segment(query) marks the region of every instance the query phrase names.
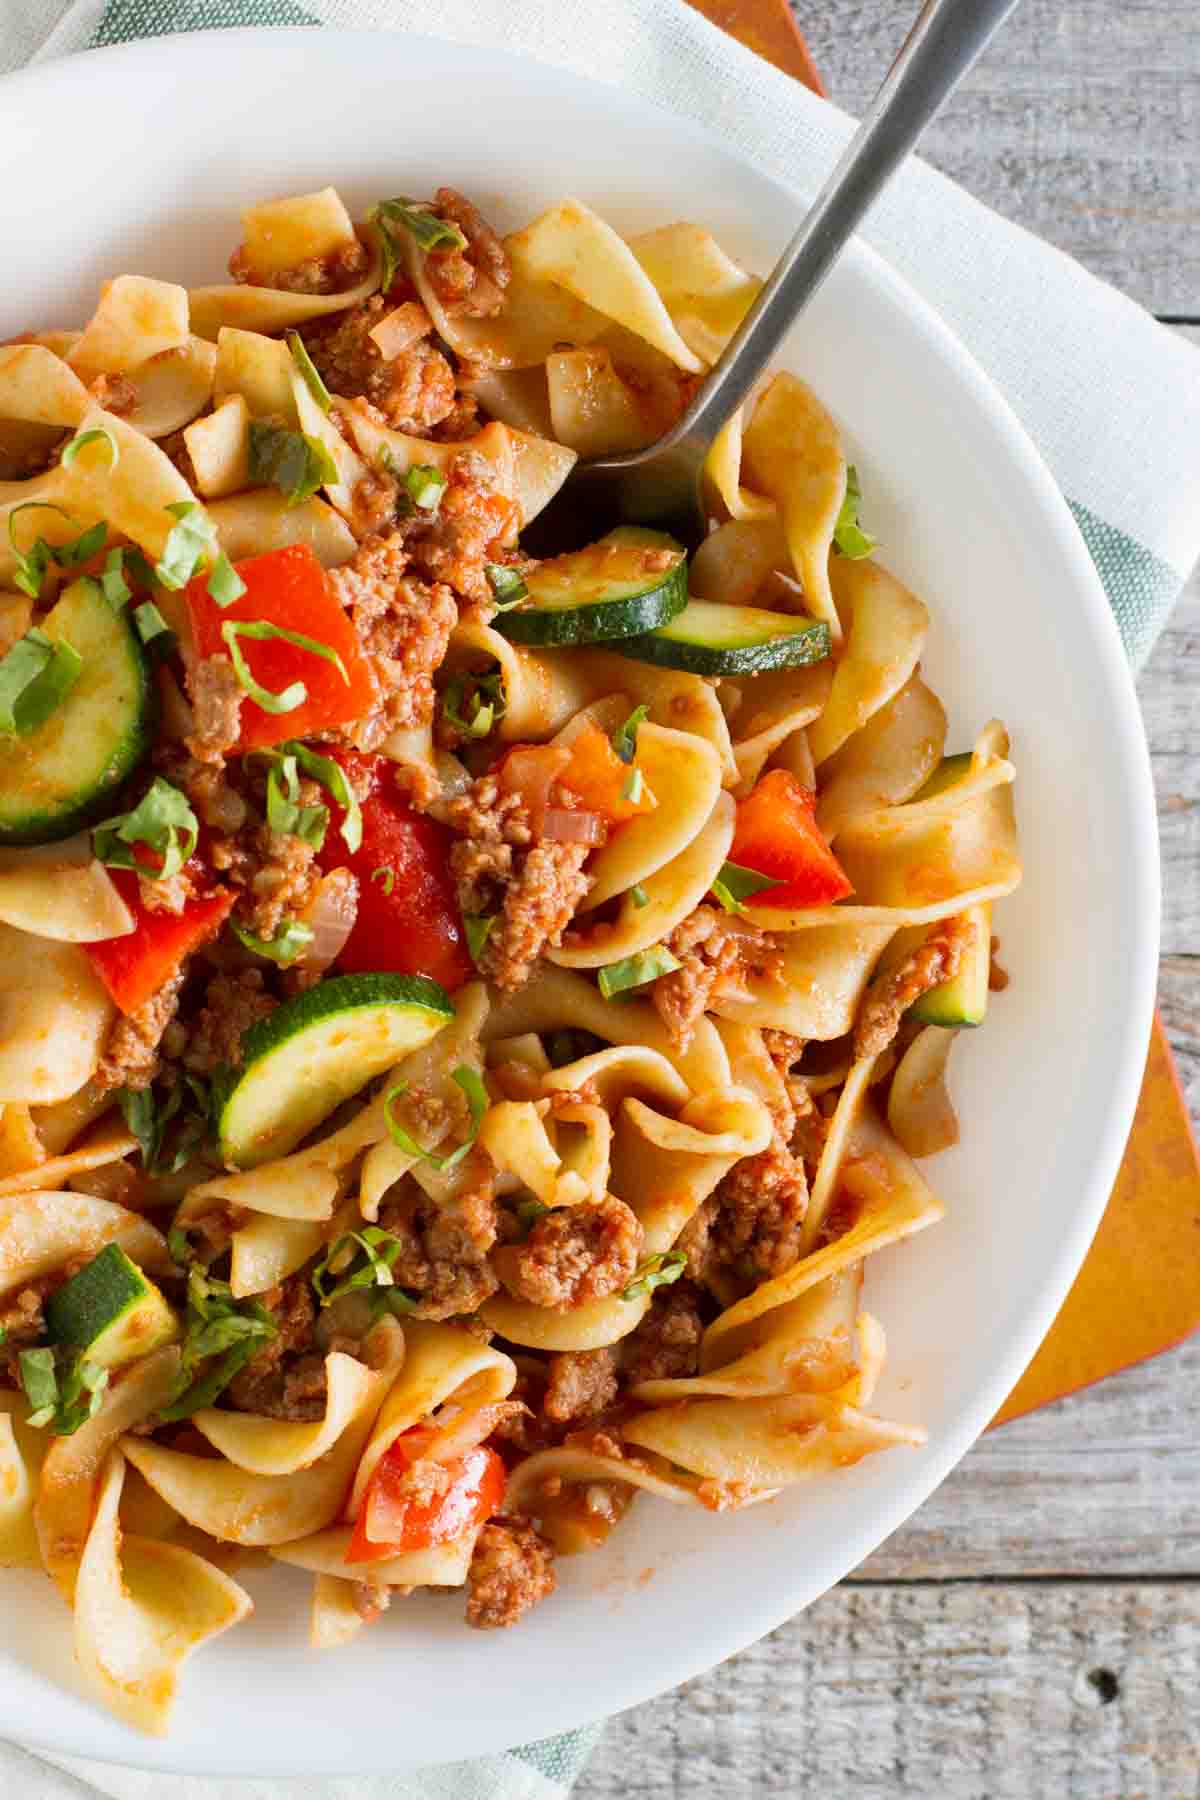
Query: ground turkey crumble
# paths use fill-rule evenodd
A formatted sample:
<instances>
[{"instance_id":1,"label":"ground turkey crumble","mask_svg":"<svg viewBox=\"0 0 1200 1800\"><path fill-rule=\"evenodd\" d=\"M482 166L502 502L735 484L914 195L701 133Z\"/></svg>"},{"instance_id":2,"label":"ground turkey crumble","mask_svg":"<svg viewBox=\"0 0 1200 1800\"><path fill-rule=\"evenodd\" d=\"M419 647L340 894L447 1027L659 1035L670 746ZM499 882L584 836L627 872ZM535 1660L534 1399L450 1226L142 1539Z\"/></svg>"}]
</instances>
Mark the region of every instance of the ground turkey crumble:
<instances>
[{"instance_id":1,"label":"ground turkey crumble","mask_svg":"<svg viewBox=\"0 0 1200 1800\"><path fill-rule=\"evenodd\" d=\"M227 1391L229 1401L236 1409L289 1421L311 1422L324 1417L326 1393L324 1353L316 1348L315 1333L317 1306L307 1274L302 1271L258 1297L272 1315L278 1328L275 1336L264 1341L260 1349L232 1380Z\"/></svg>"},{"instance_id":2,"label":"ground turkey crumble","mask_svg":"<svg viewBox=\"0 0 1200 1800\"><path fill-rule=\"evenodd\" d=\"M473 204L457 191L443 186L436 191L433 208L439 217L458 228L467 241L465 248L439 246L427 255L425 266L429 281L447 316L492 316L501 309L511 277L511 264L500 240Z\"/></svg>"},{"instance_id":3,"label":"ground turkey crumble","mask_svg":"<svg viewBox=\"0 0 1200 1800\"><path fill-rule=\"evenodd\" d=\"M703 1326L700 1309L701 1290L694 1281L685 1278L656 1292L651 1306L635 1330L620 1342L622 1379L630 1386L643 1381L687 1378L697 1373Z\"/></svg>"},{"instance_id":4,"label":"ground turkey crumble","mask_svg":"<svg viewBox=\"0 0 1200 1800\"><path fill-rule=\"evenodd\" d=\"M184 968L180 968L146 1001L132 1012L118 1016L111 1025L93 1083L100 1092L125 1087L140 1089L150 1085L160 1069L159 1048L163 1035L176 1013L185 976Z\"/></svg>"},{"instance_id":5,"label":"ground turkey crumble","mask_svg":"<svg viewBox=\"0 0 1200 1800\"><path fill-rule=\"evenodd\" d=\"M773 939L746 921L707 905L700 905L671 932L666 944L682 965L679 969L657 979L650 992L653 1002L676 1043L686 1049L699 1019L715 998L742 991L747 976L778 978L781 970L781 952Z\"/></svg>"},{"instance_id":6,"label":"ground turkey crumble","mask_svg":"<svg viewBox=\"0 0 1200 1800\"><path fill-rule=\"evenodd\" d=\"M393 529L365 540L349 563L330 572L330 586L347 611L374 670L382 698L380 707L353 734L358 749L374 749L395 729L428 724L434 709L433 674L442 662L458 613L453 593L444 583L427 583L409 572L410 558L403 533Z\"/></svg>"},{"instance_id":7,"label":"ground turkey crumble","mask_svg":"<svg viewBox=\"0 0 1200 1800\"><path fill-rule=\"evenodd\" d=\"M494 1253L493 1262L503 1286L517 1298L562 1312L621 1291L633 1278L642 1246L643 1229L629 1206L610 1194L602 1199L553 1209L537 1220L524 1243L505 1245Z\"/></svg>"},{"instance_id":8,"label":"ground turkey crumble","mask_svg":"<svg viewBox=\"0 0 1200 1800\"><path fill-rule=\"evenodd\" d=\"M491 1175L484 1171L484 1158L472 1157L472 1181L455 1197L436 1202L410 1181L404 1182L397 1197L386 1202L380 1211L379 1226L399 1240L401 1248L392 1269L396 1284L415 1300L415 1316L439 1320L474 1312L496 1289L499 1283L488 1259L497 1237L497 1219Z\"/></svg>"},{"instance_id":9,"label":"ground turkey crumble","mask_svg":"<svg viewBox=\"0 0 1200 1800\"><path fill-rule=\"evenodd\" d=\"M433 326L424 308L412 302L404 303L418 332L392 358L385 358L370 334L395 310L378 294L339 316L333 324L309 329L306 340L310 356L330 391L346 398L365 398L389 427L420 437L451 414L456 404L456 378L448 359L428 340Z\"/></svg>"},{"instance_id":10,"label":"ground turkey crumble","mask_svg":"<svg viewBox=\"0 0 1200 1800\"><path fill-rule=\"evenodd\" d=\"M475 1545L467 1579L468 1593L466 1615L468 1624L479 1629L503 1628L517 1623L531 1608L554 1591L556 1584L552 1549L527 1520L514 1517L496 1519L483 1526Z\"/></svg>"},{"instance_id":11,"label":"ground turkey crumble","mask_svg":"<svg viewBox=\"0 0 1200 1800\"><path fill-rule=\"evenodd\" d=\"M290 269L276 270L267 275L255 271L248 262L244 245L239 245L230 257L228 268L232 279L237 283L268 287L276 290L315 295L334 294L353 286L366 272L369 258L364 245L354 238L323 256L308 259Z\"/></svg>"},{"instance_id":12,"label":"ground turkey crumble","mask_svg":"<svg viewBox=\"0 0 1200 1800\"><path fill-rule=\"evenodd\" d=\"M551 1356L543 1409L547 1418L559 1425L590 1418L602 1413L616 1401L618 1389L615 1352L610 1348L602 1348L591 1351L559 1353Z\"/></svg>"},{"instance_id":13,"label":"ground turkey crumble","mask_svg":"<svg viewBox=\"0 0 1200 1800\"><path fill-rule=\"evenodd\" d=\"M958 914L934 925L924 940L894 972L874 978L864 994L855 1028L854 1053L856 1060L876 1057L894 1040L906 1009L929 990L955 977L966 954L974 943L977 928L968 914Z\"/></svg>"}]
</instances>

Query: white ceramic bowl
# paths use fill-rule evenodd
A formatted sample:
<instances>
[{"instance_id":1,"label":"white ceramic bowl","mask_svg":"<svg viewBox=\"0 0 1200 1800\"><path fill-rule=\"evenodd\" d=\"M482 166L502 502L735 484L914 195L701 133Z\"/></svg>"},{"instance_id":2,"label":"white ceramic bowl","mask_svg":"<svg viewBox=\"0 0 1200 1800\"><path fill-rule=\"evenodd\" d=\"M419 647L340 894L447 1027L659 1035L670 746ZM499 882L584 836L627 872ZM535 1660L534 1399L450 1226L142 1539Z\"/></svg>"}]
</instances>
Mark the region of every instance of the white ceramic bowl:
<instances>
[{"instance_id":1,"label":"white ceramic bowl","mask_svg":"<svg viewBox=\"0 0 1200 1800\"><path fill-rule=\"evenodd\" d=\"M350 1648L319 1657L307 1648L308 1577L282 1570L249 1573L256 1617L199 1655L186 1673L173 1736L161 1743L137 1738L100 1712L73 1672L68 1615L43 1577L0 1574L0 1733L65 1752L172 1770L259 1775L381 1770L492 1751L623 1709L705 1669L770 1630L848 1573L919 1505L969 1447L1027 1363L1076 1273L1110 1190L1135 1104L1150 1026L1158 927L1157 842L1148 763L1130 677L1097 575L1050 476L998 394L940 322L872 253L851 249L795 332L786 361L811 381L844 427L885 559L934 609L926 674L948 706L956 749L994 714L1012 730L1026 882L996 920L1013 983L956 1061L963 1144L926 1168L948 1205L944 1224L868 1263L869 1306L886 1325L891 1360L881 1409L928 1425L928 1448L886 1454L736 1517L707 1517L642 1499L603 1552L563 1564L559 1593L510 1634L466 1630L459 1597L412 1597ZM158 39L24 72L0 86L5 261L0 336L85 318L100 278L126 269L194 282L219 278L244 202L334 182L354 207L390 193L456 184L507 228L568 192L584 197L621 228L640 229L682 217L706 222L735 256L765 271L796 223L796 199L695 129L620 94L533 63L400 36L249 31Z\"/></svg>"}]
</instances>

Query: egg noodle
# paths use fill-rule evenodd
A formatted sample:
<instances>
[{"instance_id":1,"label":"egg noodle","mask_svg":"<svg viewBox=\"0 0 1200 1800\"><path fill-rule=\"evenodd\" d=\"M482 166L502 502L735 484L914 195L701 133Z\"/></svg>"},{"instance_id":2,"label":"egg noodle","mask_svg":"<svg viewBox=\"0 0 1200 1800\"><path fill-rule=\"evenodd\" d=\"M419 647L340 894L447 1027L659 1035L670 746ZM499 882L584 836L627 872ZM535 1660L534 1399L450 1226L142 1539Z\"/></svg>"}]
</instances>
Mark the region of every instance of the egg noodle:
<instances>
[{"instance_id":1,"label":"egg noodle","mask_svg":"<svg viewBox=\"0 0 1200 1800\"><path fill-rule=\"evenodd\" d=\"M501 240L460 194L380 201L357 226L333 188L248 208L228 283L194 289L131 274L107 281L83 330L32 330L0 353L0 1564L45 1569L73 1611L76 1659L100 1698L131 1727L164 1732L186 1656L252 1611L240 1578L256 1552L312 1576L311 1642L339 1646L416 1588L464 1589L471 1625L510 1625L554 1587L554 1557L599 1546L635 1497L723 1512L925 1436L871 1410L885 1355L884 1327L862 1304L865 1259L943 1215L916 1161L957 1140L946 1058L997 987L991 907L1020 881L1008 739L996 721L946 755L946 713L919 670L930 614L873 553L870 488L847 463L837 425L802 380L779 372L724 430L707 463L708 534L691 555L666 529L624 527L544 556L535 523L578 460L652 443L679 416L761 287L699 225L675 224L628 239L575 199Z\"/></svg>"}]
</instances>

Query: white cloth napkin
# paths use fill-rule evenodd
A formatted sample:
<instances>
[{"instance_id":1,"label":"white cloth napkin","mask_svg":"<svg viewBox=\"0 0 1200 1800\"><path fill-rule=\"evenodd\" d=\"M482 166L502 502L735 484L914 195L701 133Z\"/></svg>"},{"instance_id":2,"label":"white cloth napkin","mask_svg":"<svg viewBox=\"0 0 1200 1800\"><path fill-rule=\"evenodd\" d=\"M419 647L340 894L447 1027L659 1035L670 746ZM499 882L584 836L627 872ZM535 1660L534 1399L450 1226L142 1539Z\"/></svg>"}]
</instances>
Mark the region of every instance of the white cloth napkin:
<instances>
[{"instance_id":1,"label":"white cloth napkin","mask_svg":"<svg viewBox=\"0 0 1200 1800\"><path fill-rule=\"evenodd\" d=\"M929 167L914 160L896 179L869 219L864 235L939 311L1004 392L1054 472L1097 564L1132 662L1141 662L1200 552L1200 356L1141 310L1056 250L1003 220ZM804 196L811 196L853 130L853 121L735 43L677 0L565 0L441 0L433 13L419 0L0 0L0 72L42 58L151 35L214 27L324 25L430 33L459 42L517 50L667 105L721 137ZM302 1781L198 1779L50 1758L0 1744L0 1792L31 1800L78 1800L89 1792L121 1800L562 1800L596 1740L591 1728L501 1756L389 1777Z\"/></svg>"}]
</instances>

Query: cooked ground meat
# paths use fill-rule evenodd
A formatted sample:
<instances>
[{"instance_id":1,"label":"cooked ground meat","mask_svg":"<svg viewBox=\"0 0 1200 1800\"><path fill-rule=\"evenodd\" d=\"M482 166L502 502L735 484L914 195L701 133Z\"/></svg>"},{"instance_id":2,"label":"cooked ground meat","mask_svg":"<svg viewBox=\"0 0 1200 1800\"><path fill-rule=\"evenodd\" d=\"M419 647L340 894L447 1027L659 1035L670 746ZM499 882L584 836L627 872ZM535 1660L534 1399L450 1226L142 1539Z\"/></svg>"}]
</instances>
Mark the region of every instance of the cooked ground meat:
<instances>
[{"instance_id":1,"label":"cooked ground meat","mask_svg":"<svg viewBox=\"0 0 1200 1800\"><path fill-rule=\"evenodd\" d=\"M591 1300L604 1298L625 1288L635 1271L643 1240L642 1227L629 1206L609 1194L602 1199L553 1209L537 1220L524 1243L506 1245L494 1253L493 1262L502 1283L515 1297L564 1312Z\"/></svg>"},{"instance_id":2,"label":"cooked ground meat","mask_svg":"<svg viewBox=\"0 0 1200 1800\"><path fill-rule=\"evenodd\" d=\"M519 516L515 503L498 489L496 468L487 458L466 450L452 462L440 504L431 522L408 534L407 543L414 567L429 580L444 582L486 619L494 613L494 598L485 570L515 539Z\"/></svg>"},{"instance_id":3,"label":"cooked ground meat","mask_svg":"<svg viewBox=\"0 0 1200 1800\"><path fill-rule=\"evenodd\" d=\"M124 417L133 412L137 404L137 391L132 382L124 375L101 373L88 384L89 390L98 405L107 411L119 417Z\"/></svg>"},{"instance_id":4,"label":"cooked ground meat","mask_svg":"<svg viewBox=\"0 0 1200 1800\"><path fill-rule=\"evenodd\" d=\"M192 756L200 762L216 764L222 761L237 741L240 729L240 708L244 696L231 661L226 655L203 658L188 671L188 683L196 728L185 741L186 747Z\"/></svg>"},{"instance_id":5,"label":"cooked ground meat","mask_svg":"<svg viewBox=\"0 0 1200 1800\"><path fill-rule=\"evenodd\" d=\"M8 1383L14 1387L20 1387L20 1351L40 1341L45 1333L43 1307L44 1299L68 1276L66 1271L45 1276L4 1298L0 1304L0 1354L3 1358L0 1368L5 1369Z\"/></svg>"},{"instance_id":6,"label":"cooked ground meat","mask_svg":"<svg viewBox=\"0 0 1200 1800\"><path fill-rule=\"evenodd\" d=\"M249 849L253 871L236 907L239 920L252 934L269 941L287 919L298 917L308 904L320 879L314 847L292 833L273 833L265 823L253 831ZM313 806L321 803L324 795L318 784L303 777L300 782L300 805Z\"/></svg>"},{"instance_id":7,"label":"cooked ground meat","mask_svg":"<svg viewBox=\"0 0 1200 1800\"><path fill-rule=\"evenodd\" d=\"M855 1027L854 1052L856 1060L877 1056L894 1040L905 1010L924 993L957 975L966 951L973 945L977 928L968 914L959 914L934 924L926 938L893 973L875 977L865 991Z\"/></svg>"},{"instance_id":8,"label":"cooked ground meat","mask_svg":"<svg viewBox=\"0 0 1200 1800\"><path fill-rule=\"evenodd\" d=\"M392 476L369 468L354 487L351 497L351 507L348 521L356 539L360 541L386 530L394 523L399 493L399 484Z\"/></svg>"},{"instance_id":9,"label":"cooked ground meat","mask_svg":"<svg viewBox=\"0 0 1200 1800\"><path fill-rule=\"evenodd\" d=\"M323 1353L316 1348L315 1331L317 1306L307 1274L301 1271L260 1296L261 1302L274 1317L278 1334L267 1340L232 1381L227 1390L228 1400L236 1409L291 1421L314 1421L324 1416L326 1383Z\"/></svg>"},{"instance_id":10,"label":"cooked ground meat","mask_svg":"<svg viewBox=\"0 0 1200 1800\"><path fill-rule=\"evenodd\" d=\"M242 1038L251 1026L274 1010L276 1002L265 990L264 971L251 967L236 974L216 973L208 983L202 1008L191 1022L190 1034L183 1059L188 1069L196 1073L209 1074L223 1062L235 1067L240 1066Z\"/></svg>"},{"instance_id":11,"label":"cooked ground meat","mask_svg":"<svg viewBox=\"0 0 1200 1800\"><path fill-rule=\"evenodd\" d=\"M506 1627L517 1623L536 1603L553 1592L556 1585L552 1547L542 1539L527 1520L513 1517L493 1521L483 1526L476 1543L468 1574L467 1623L479 1630Z\"/></svg>"},{"instance_id":12,"label":"cooked ground meat","mask_svg":"<svg viewBox=\"0 0 1200 1800\"><path fill-rule=\"evenodd\" d=\"M757 1281L782 1274L799 1259L801 1230L808 1206L808 1185L804 1164L779 1137L762 1153L741 1159L717 1186L711 1243L711 1253L738 1275Z\"/></svg>"},{"instance_id":13,"label":"cooked ground meat","mask_svg":"<svg viewBox=\"0 0 1200 1800\"><path fill-rule=\"evenodd\" d=\"M133 1012L118 1016L111 1026L93 1082L99 1090L106 1091L125 1086L140 1089L150 1085L160 1067L159 1047L163 1034L176 1012L185 972L181 966L157 992Z\"/></svg>"},{"instance_id":14,"label":"cooked ground meat","mask_svg":"<svg viewBox=\"0 0 1200 1800\"><path fill-rule=\"evenodd\" d=\"M430 342L431 321L424 315L424 329L393 357L386 360L370 334L392 309L381 295L376 295L340 315L332 324L310 330L306 340L310 355L328 388L341 396L367 400L388 426L420 437L453 412L455 404L455 375L446 357Z\"/></svg>"},{"instance_id":15,"label":"cooked ground meat","mask_svg":"<svg viewBox=\"0 0 1200 1800\"><path fill-rule=\"evenodd\" d=\"M439 1320L475 1311L499 1286L487 1257L496 1241L496 1212L492 1182L481 1157L475 1159L478 1180L455 1198L438 1205L411 1181L403 1183L399 1197L385 1202L379 1216L380 1227L399 1239L402 1248L393 1266L395 1282L416 1299L415 1316Z\"/></svg>"},{"instance_id":16,"label":"cooked ground meat","mask_svg":"<svg viewBox=\"0 0 1200 1800\"><path fill-rule=\"evenodd\" d=\"M232 837L241 830L248 817L247 801L229 779L230 772L222 763L200 761L171 752L156 757L156 762L168 779L183 790L202 823L221 836Z\"/></svg>"},{"instance_id":17,"label":"cooked ground meat","mask_svg":"<svg viewBox=\"0 0 1200 1800\"><path fill-rule=\"evenodd\" d=\"M228 267L232 279L237 283L269 287L277 290L315 295L336 293L354 285L365 274L368 258L364 245L353 239L323 257L311 258L289 269L275 271L268 275L255 271L248 263L243 245L239 245L230 257Z\"/></svg>"},{"instance_id":18,"label":"cooked ground meat","mask_svg":"<svg viewBox=\"0 0 1200 1800\"><path fill-rule=\"evenodd\" d=\"M331 572L330 583L349 615L375 671L382 697L380 706L355 737L359 748L372 749L394 729L428 723L434 706L433 674L442 662L458 614L452 592L439 582L430 585L408 573L409 557L403 536L397 530L365 540L349 563Z\"/></svg>"},{"instance_id":19,"label":"cooked ground meat","mask_svg":"<svg viewBox=\"0 0 1200 1800\"><path fill-rule=\"evenodd\" d=\"M426 265L429 281L448 315L488 316L500 311L511 276L511 263L497 235L468 200L452 188L438 188L433 207L439 217L457 226L467 241L467 248L440 247L427 254Z\"/></svg>"},{"instance_id":20,"label":"cooked ground meat","mask_svg":"<svg viewBox=\"0 0 1200 1800\"><path fill-rule=\"evenodd\" d=\"M591 1351L562 1353L551 1356L549 1364L549 1379L543 1403L546 1416L559 1425L597 1416L612 1405L617 1396L616 1358L611 1347Z\"/></svg>"},{"instance_id":21,"label":"cooked ground meat","mask_svg":"<svg viewBox=\"0 0 1200 1800\"><path fill-rule=\"evenodd\" d=\"M459 392L456 397L455 404L450 413L434 427L430 434L433 439L443 442L460 441L474 436L481 428L480 406L477 398L471 393Z\"/></svg>"},{"instance_id":22,"label":"cooked ground meat","mask_svg":"<svg viewBox=\"0 0 1200 1800\"><path fill-rule=\"evenodd\" d=\"M695 1375L699 1366L699 1352L703 1329L699 1305L701 1294L696 1283L685 1278L655 1292L651 1307L635 1330L621 1342L622 1379L625 1385L656 1379L677 1379Z\"/></svg>"},{"instance_id":23,"label":"cooked ground meat","mask_svg":"<svg viewBox=\"0 0 1200 1800\"><path fill-rule=\"evenodd\" d=\"M701 1016L714 998L741 991L747 976L777 977L781 968L781 952L773 939L745 920L703 904L673 929L667 944L682 966L657 980L650 991L654 1004L676 1043L685 1049Z\"/></svg>"},{"instance_id":24,"label":"cooked ground meat","mask_svg":"<svg viewBox=\"0 0 1200 1800\"><path fill-rule=\"evenodd\" d=\"M762 1031L763 1043L776 1067L785 1078L802 1056L805 1046L805 1040L783 1031L767 1028Z\"/></svg>"},{"instance_id":25,"label":"cooked ground meat","mask_svg":"<svg viewBox=\"0 0 1200 1800\"><path fill-rule=\"evenodd\" d=\"M514 852L530 845L534 836L528 812L517 793L502 794L495 776L485 774L446 807L446 821L463 839L451 851L451 868L456 880L460 908L468 916L489 912L497 906L517 864Z\"/></svg>"},{"instance_id":26,"label":"cooked ground meat","mask_svg":"<svg viewBox=\"0 0 1200 1800\"><path fill-rule=\"evenodd\" d=\"M195 887L190 870L186 866L175 874L165 878L148 876L138 873L139 901L147 912L179 915L190 900L194 897Z\"/></svg>"}]
</instances>

